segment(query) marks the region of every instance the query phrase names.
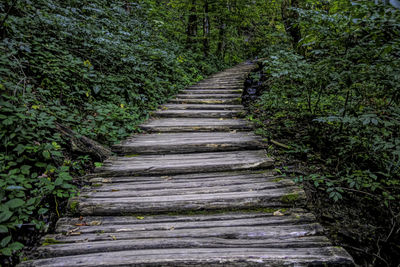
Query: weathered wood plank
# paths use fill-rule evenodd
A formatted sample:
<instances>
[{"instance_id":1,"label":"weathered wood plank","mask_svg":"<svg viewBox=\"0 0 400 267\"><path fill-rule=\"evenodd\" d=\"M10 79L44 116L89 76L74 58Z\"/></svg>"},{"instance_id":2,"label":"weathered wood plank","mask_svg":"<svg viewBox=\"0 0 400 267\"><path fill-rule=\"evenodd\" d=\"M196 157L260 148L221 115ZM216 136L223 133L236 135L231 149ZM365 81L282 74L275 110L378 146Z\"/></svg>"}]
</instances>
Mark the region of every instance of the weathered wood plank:
<instances>
[{"instance_id":1,"label":"weathered wood plank","mask_svg":"<svg viewBox=\"0 0 400 267\"><path fill-rule=\"evenodd\" d=\"M241 98L231 99L219 99L215 98L209 99L185 99L179 98L177 99L171 99L170 98L169 103L176 104L240 104L241 102Z\"/></svg>"},{"instance_id":2,"label":"weathered wood plank","mask_svg":"<svg viewBox=\"0 0 400 267\"><path fill-rule=\"evenodd\" d=\"M220 266L307 266L311 265L318 266L354 266L348 254L342 249L335 247L318 247L316 248L294 248L290 249L272 248L190 248L182 250L181 248L167 249L132 250L112 252L87 254L85 257L79 256L69 256L45 259L35 261L25 262L20 266L37 266L46 267L51 266L55 267L60 266L88 267L113 266Z\"/></svg>"},{"instance_id":3,"label":"weathered wood plank","mask_svg":"<svg viewBox=\"0 0 400 267\"><path fill-rule=\"evenodd\" d=\"M209 90L213 89L220 90L235 90L242 89L243 87L243 85L196 85L198 86L194 86L187 88L189 89L193 89L200 90L205 89Z\"/></svg>"},{"instance_id":4,"label":"weathered wood plank","mask_svg":"<svg viewBox=\"0 0 400 267\"><path fill-rule=\"evenodd\" d=\"M119 251L151 249L178 248L186 249L187 248L213 248L217 247L228 248L238 248L243 247L243 243L245 243L247 248L301 248L326 247L330 245L329 241L326 237L320 236L308 236L300 238L289 238L282 240L270 239L272 240L265 239L261 240L253 239L241 240L218 238L188 238L184 237L180 238L170 238L164 239L160 238L144 239L123 240L113 241L104 241L77 243L60 244L40 247L39 252L42 256L49 257L55 257L76 255L94 253Z\"/></svg>"},{"instance_id":5,"label":"weathered wood plank","mask_svg":"<svg viewBox=\"0 0 400 267\"><path fill-rule=\"evenodd\" d=\"M207 82L201 83L196 84L189 87L189 89L202 88L218 88L223 87L223 88L227 87L238 88L243 88L243 82L216 82L212 80L208 80Z\"/></svg>"},{"instance_id":6,"label":"weathered wood plank","mask_svg":"<svg viewBox=\"0 0 400 267\"><path fill-rule=\"evenodd\" d=\"M172 109L176 110L177 109L189 109L187 110L194 109L199 110L203 109L208 110L242 110L244 106L240 105L234 105L214 104L165 104L160 107L160 109L165 110Z\"/></svg>"},{"instance_id":7,"label":"weathered wood plank","mask_svg":"<svg viewBox=\"0 0 400 267\"><path fill-rule=\"evenodd\" d=\"M241 96L241 94L179 94L175 96L177 97L175 98L182 99L223 99L233 99L240 98Z\"/></svg>"},{"instance_id":8,"label":"weathered wood plank","mask_svg":"<svg viewBox=\"0 0 400 267\"><path fill-rule=\"evenodd\" d=\"M91 215L95 214L102 215L120 215L130 213L140 213L188 211L203 210L256 208L290 207L295 204L302 205L305 199L304 191L293 188L280 188L276 189L271 189L255 191L235 192L220 193L216 194L211 193L174 195L168 195L141 197L102 198L85 198L83 197L74 199L75 207L82 215Z\"/></svg>"},{"instance_id":9,"label":"weathered wood plank","mask_svg":"<svg viewBox=\"0 0 400 267\"><path fill-rule=\"evenodd\" d=\"M239 187L238 189L252 186L256 187L271 188L276 188L292 186L294 185L293 181L286 179L278 180L266 177L262 178L247 179L231 179L227 178L222 180L216 180L208 179L200 181L192 181L188 180L178 181L171 181L166 179L162 182L156 179L157 182L151 183L143 182L145 183L136 182L116 183L112 184L108 183L96 183L95 193L110 192L131 191L131 194L136 194L140 191L153 190L163 190L167 189L178 190L186 189L195 190L204 190L215 187L227 187L222 190L228 190L230 187L233 191L235 186ZM88 189L83 189L83 195L90 190Z\"/></svg>"},{"instance_id":10,"label":"weathered wood plank","mask_svg":"<svg viewBox=\"0 0 400 267\"><path fill-rule=\"evenodd\" d=\"M55 234L47 235L44 239L44 243L46 240L54 240L53 243L70 243L91 242L106 241L162 238L209 238L240 239L244 240L248 239L257 240L284 240L290 238L300 238L308 236L317 236L323 234L323 229L319 224L313 223L305 223L305 224L271 225L259 225L241 226L202 228L175 229L172 223L167 229L161 229L147 230L144 224L142 228L128 229L126 225L113 229L108 232L101 231L85 233L80 231L82 227L76 227L68 235L64 234ZM242 247L247 247L244 243ZM79 234L70 234L74 232Z\"/></svg>"},{"instance_id":11,"label":"weathered wood plank","mask_svg":"<svg viewBox=\"0 0 400 267\"><path fill-rule=\"evenodd\" d=\"M181 118L226 118L243 117L244 113L244 111L238 110L229 111L225 110L174 110L168 109L170 110L159 110L153 113L156 117L160 117Z\"/></svg>"},{"instance_id":12,"label":"weathered wood plank","mask_svg":"<svg viewBox=\"0 0 400 267\"><path fill-rule=\"evenodd\" d=\"M232 90L230 89L216 89L212 90L206 89L187 89L183 91L180 93L185 94L204 94L217 95L217 96L221 94L242 94L243 90L241 89Z\"/></svg>"},{"instance_id":13,"label":"weathered wood plank","mask_svg":"<svg viewBox=\"0 0 400 267\"><path fill-rule=\"evenodd\" d=\"M101 176L97 174L88 175L86 178L89 182L94 183L120 183L133 182L131 183L161 184L165 182L190 182L198 180L200 181L205 180L223 180L230 179L234 180L251 179L255 179L265 177L269 179L280 179L277 175L275 171L267 169L268 170L242 170L230 172L218 172L196 173L191 173L172 175L164 176L166 175L138 176L139 175L131 176L119 176L113 177Z\"/></svg>"},{"instance_id":14,"label":"weathered wood plank","mask_svg":"<svg viewBox=\"0 0 400 267\"><path fill-rule=\"evenodd\" d=\"M273 160L267 157L264 150L247 150L249 151L195 153L191 154L180 154L154 155L143 155L132 157L121 157L115 158L105 161L102 167L95 169L95 172L110 176L134 175L147 174L176 174L200 172L227 171L232 170L255 169L273 166Z\"/></svg>"},{"instance_id":15,"label":"weathered wood plank","mask_svg":"<svg viewBox=\"0 0 400 267\"><path fill-rule=\"evenodd\" d=\"M226 132L185 132L183 133L168 133L152 134L138 135L125 141L118 145L113 145L113 151L120 154L147 154L170 153L189 153L202 152L225 151L259 149L265 146L259 137L249 132L238 132L234 133Z\"/></svg>"},{"instance_id":16,"label":"weathered wood plank","mask_svg":"<svg viewBox=\"0 0 400 267\"><path fill-rule=\"evenodd\" d=\"M218 221L230 221L247 219L248 220L262 218L268 219L277 215L273 214L279 209L272 209L267 211L251 212L221 212L213 214L181 215L150 215L134 217L136 216L100 216L78 217L64 217L59 219L56 226L56 229L65 225L75 226L84 222L88 223L90 225L96 225L91 222L99 222L103 225L145 224L164 223L171 223L190 222L196 225L197 222ZM300 208L292 208L288 209L281 209L283 216L296 217L300 214L307 214L307 216L312 217L313 215Z\"/></svg>"},{"instance_id":17,"label":"weathered wood plank","mask_svg":"<svg viewBox=\"0 0 400 267\"><path fill-rule=\"evenodd\" d=\"M230 131L234 130L247 131L252 129L252 124L247 121L239 119L227 119L219 118L221 119L211 118L163 118L161 119L155 119L144 124L140 126L140 127L147 132L175 132L212 131Z\"/></svg>"},{"instance_id":18,"label":"weathered wood plank","mask_svg":"<svg viewBox=\"0 0 400 267\"><path fill-rule=\"evenodd\" d=\"M268 183L258 182L254 182L251 184L238 184L230 185L225 183L217 185L213 185L209 183L203 183L203 187L195 187L193 183L181 188L173 187L162 189L158 189L136 190L133 188L128 189L122 185L118 187L108 190L106 186L100 190L100 188L96 188L90 191L81 193L80 197L91 198L115 198L138 197L163 196L175 195L198 194L215 194L231 192L241 192L258 191L270 189L274 189L284 187L282 183L278 183L272 182Z\"/></svg>"},{"instance_id":19,"label":"weathered wood plank","mask_svg":"<svg viewBox=\"0 0 400 267\"><path fill-rule=\"evenodd\" d=\"M159 222L135 224L102 224L102 220L95 221L90 217L83 218L80 222L74 225L72 224L57 224L56 234L57 233L65 234L65 239L67 240L70 232L79 231L80 234L99 233L131 232L138 231L150 231L169 230L172 228L175 230L185 230L189 232L193 229L210 229L211 232L215 228L221 229L222 226L227 229L231 227L246 227L269 226L296 225L303 225L315 222L315 217L308 213L305 214L298 214L286 216L268 216L239 219L223 220L198 221L194 224L193 221L179 222ZM78 226L79 230L75 230Z\"/></svg>"}]
</instances>

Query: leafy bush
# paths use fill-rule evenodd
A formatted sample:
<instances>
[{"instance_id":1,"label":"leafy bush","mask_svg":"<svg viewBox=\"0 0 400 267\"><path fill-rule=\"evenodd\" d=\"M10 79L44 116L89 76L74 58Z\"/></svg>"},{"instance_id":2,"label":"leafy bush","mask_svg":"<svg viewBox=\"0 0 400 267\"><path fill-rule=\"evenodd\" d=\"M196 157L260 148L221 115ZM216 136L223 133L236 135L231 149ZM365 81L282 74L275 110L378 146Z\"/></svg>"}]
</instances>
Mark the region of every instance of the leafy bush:
<instances>
[{"instance_id":1,"label":"leafy bush","mask_svg":"<svg viewBox=\"0 0 400 267\"><path fill-rule=\"evenodd\" d=\"M293 51L276 49L270 52L263 64L263 71L268 77L264 82L264 90L259 100L253 107L265 135L283 140L299 140L291 145L291 151L306 160L312 160L324 164L327 169L309 176L316 186L324 185L332 199L339 200L345 191L365 193L378 199L387 207L398 209L398 201L400 197L400 108L399 103L400 81L399 69L400 65L400 12L382 5L376 5L370 2L358 1L351 9L327 11L312 9L297 9L303 38L300 42L301 55Z\"/></svg>"}]
</instances>

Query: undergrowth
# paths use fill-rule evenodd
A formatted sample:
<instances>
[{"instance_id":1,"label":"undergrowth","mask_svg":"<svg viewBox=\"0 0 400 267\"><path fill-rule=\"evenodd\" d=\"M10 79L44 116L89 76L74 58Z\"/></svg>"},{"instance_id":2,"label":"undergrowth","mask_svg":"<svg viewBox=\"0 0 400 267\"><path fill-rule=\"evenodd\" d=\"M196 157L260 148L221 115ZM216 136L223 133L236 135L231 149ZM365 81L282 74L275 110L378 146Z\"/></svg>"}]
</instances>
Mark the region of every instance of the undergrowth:
<instances>
[{"instance_id":1,"label":"undergrowth","mask_svg":"<svg viewBox=\"0 0 400 267\"><path fill-rule=\"evenodd\" d=\"M303 37L296 51L289 47L271 47L264 52L265 59L261 61L260 70L264 75L255 74L251 77L259 79L261 85L258 89L259 98L250 105L251 114L248 118L258 125L258 132L280 148L292 162L301 162L302 170L295 172L296 181L306 183L315 189L314 200L316 195L325 195L335 205L346 207L352 206L352 201L361 202L353 206L358 208L372 206L369 211L353 211L353 217L365 223L373 225L356 243L360 251L352 250L358 255L357 261L367 256L377 266L397 266L400 247L398 247L400 218L400 110L399 93L400 77L399 73L400 63L400 12L386 6L365 2L354 3L351 10L331 12L297 9ZM349 231L358 237L357 228L353 227ZM345 218L342 227L346 227Z\"/></svg>"}]
</instances>

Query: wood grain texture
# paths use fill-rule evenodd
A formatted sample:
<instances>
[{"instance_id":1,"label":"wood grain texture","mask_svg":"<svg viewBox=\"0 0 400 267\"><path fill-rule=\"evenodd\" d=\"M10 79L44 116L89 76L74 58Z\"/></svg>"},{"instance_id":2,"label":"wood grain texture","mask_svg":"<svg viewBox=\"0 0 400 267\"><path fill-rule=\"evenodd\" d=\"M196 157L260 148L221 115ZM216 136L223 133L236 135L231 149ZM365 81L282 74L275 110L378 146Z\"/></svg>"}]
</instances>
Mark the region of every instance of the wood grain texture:
<instances>
[{"instance_id":1,"label":"wood grain texture","mask_svg":"<svg viewBox=\"0 0 400 267\"><path fill-rule=\"evenodd\" d=\"M233 99L240 98L241 96L241 94L192 94L188 93L186 94L180 94L176 95L176 98L181 99L214 99L212 98L219 99Z\"/></svg>"},{"instance_id":2,"label":"wood grain texture","mask_svg":"<svg viewBox=\"0 0 400 267\"><path fill-rule=\"evenodd\" d=\"M187 89L183 91L182 90L181 94L209 94L219 96L217 95L224 94L242 94L243 90L241 89L232 90L230 89L215 89L211 90L207 89Z\"/></svg>"},{"instance_id":3,"label":"wood grain texture","mask_svg":"<svg viewBox=\"0 0 400 267\"><path fill-rule=\"evenodd\" d=\"M232 105L226 104L228 105L220 104L165 104L160 107L161 110L166 110L171 109L175 110L179 109L188 110L192 109L201 110L226 110L230 111L237 110L243 110L243 106L241 105Z\"/></svg>"},{"instance_id":4,"label":"wood grain texture","mask_svg":"<svg viewBox=\"0 0 400 267\"><path fill-rule=\"evenodd\" d=\"M154 119L139 127L147 132L186 132L191 132L195 131L200 132L235 131L233 130L247 131L251 130L253 127L251 123L247 121L239 119L226 119L222 118L218 119L214 118L162 118L158 119Z\"/></svg>"},{"instance_id":5,"label":"wood grain texture","mask_svg":"<svg viewBox=\"0 0 400 267\"><path fill-rule=\"evenodd\" d=\"M153 115L157 117L178 118L228 118L243 117L244 113L242 110L203 110L205 109L199 110L179 110L181 109L174 110L171 109L167 110L159 110L153 113Z\"/></svg>"},{"instance_id":6,"label":"wood grain texture","mask_svg":"<svg viewBox=\"0 0 400 267\"><path fill-rule=\"evenodd\" d=\"M107 266L312 266L354 266L348 255L344 254L342 249L335 247L322 247L317 248L294 248L290 249L272 248L190 248L132 250L128 250L113 252L96 253L76 256L71 256L43 259L32 262L25 262L20 266L37 266L46 267L51 266L55 267L60 266L88 267Z\"/></svg>"},{"instance_id":7,"label":"wood grain texture","mask_svg":"<svg viewBox=\"0 0 400 267\"><path fill-rule=\"evenodd\" d=\"M236 105L241 103L241 98L231 99L226 99L222 98L220 99L216 98L200 99L191 99L175 98L177 99L173 99L169 100L169 103L176 104L230 104L230 105L234 104Z\"/></svg>"},{"instance_id":8,"label":"wood grain texture","mask_svg":"<svg viewBox=\"0 0 400 267\"><path fill-rule=\"evenodd\" d=\"M271 169L265 170L242 170L238 171L216 172L194 173L190 173L170 175L167 176L163 175L141 176L137 175L133 176L117 176L113 177L103 176L100 174L92 174L85 176L85 179L90 182L95 184L102 183L106 184L113 183L123 183L130 182L134 183L153 184L158 184L161 186L166 182L174 182L181 183L189 182L207 180L224 180L228 179L235 180L249 179L251 182L251 179L266 178L275 180L277 183L280 178L275 171Z\"/></svg>"},{"instance_id":9,"label":"wood grain texture","mask_svg":"<svg viewBox=\"0 0 400 267\"><path fill-rule=\"evenodd\" d=\"M113 145L113 151L117 153L125 155L134 154L157 154L161 153L165 154L176 153L211 152L218 151L228 151L257 149L261 148L265 145L259 137L250 132L183 132L178 133L145 134L137 135L125 141L118 145Z\"/></svg>"},{"instance_id":10,"label":"wood grain texture","mask_svg":"<svg viewBox=\"0 0 400 267\"><path fill-rule=\"evenodd\" d=\"M247 150L245 151L223 152L193 153L189 154L146 155L142 155L131 157L122 157L112 158L104 162L103 166L95 170L95 172L110 176L125 175L137 175L144 174L148 175L157 174L174 174L185 173L204 172L223 171L249 169L266 168L273 165L273 160L267 157L264 150Z\"/></svg>"}]
</instances>

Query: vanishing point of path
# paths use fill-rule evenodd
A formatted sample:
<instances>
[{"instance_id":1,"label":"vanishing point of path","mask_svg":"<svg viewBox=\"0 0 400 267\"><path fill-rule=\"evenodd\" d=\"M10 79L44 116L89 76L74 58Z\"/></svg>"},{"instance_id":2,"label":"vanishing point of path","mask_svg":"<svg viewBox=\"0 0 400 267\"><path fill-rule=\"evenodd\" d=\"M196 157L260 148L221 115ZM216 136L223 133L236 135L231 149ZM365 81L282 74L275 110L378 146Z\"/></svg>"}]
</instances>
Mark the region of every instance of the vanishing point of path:
<instances>
[{"instance_id":1,"label":"vanishing point of path","mask_svg":"<svg viewBox=\"0 0 400 267\"><path fill-rule=\"evenodd\" d=\"M240 118L243 114L243 107L240 103L244 78L254 66L250 64L241 64L235 67L215 75L185 90L154 114L154 118L141 126L145 133L136 135L113 148L118 156L108 159L89 179L91 187L83 190L79 197L70 201L71 210L75 216L62 218L58 221L55 232L44 237L43 244L37 251L38 260L24 262L19 266L74 266L251 266L354 266L352 259L344 249L333 246L323 233L323 229L316 221L315 217L303 209L306 194L291 181L273 172L273 159L267 157L261 139L253 134L251 123Z\"/></svg>"}]
</instances>

